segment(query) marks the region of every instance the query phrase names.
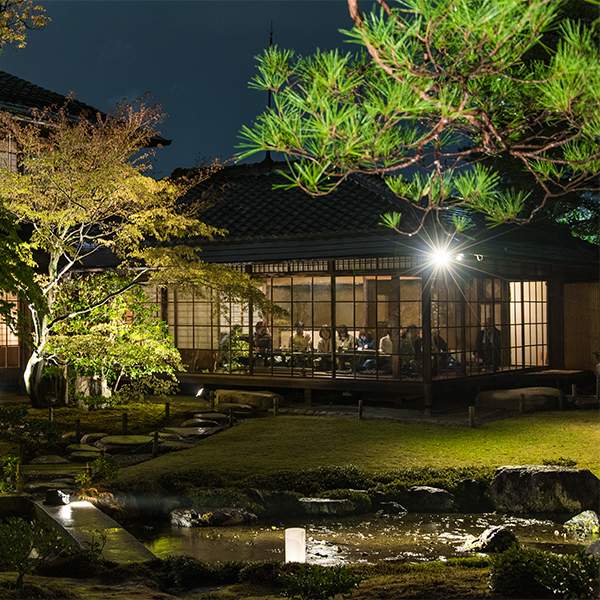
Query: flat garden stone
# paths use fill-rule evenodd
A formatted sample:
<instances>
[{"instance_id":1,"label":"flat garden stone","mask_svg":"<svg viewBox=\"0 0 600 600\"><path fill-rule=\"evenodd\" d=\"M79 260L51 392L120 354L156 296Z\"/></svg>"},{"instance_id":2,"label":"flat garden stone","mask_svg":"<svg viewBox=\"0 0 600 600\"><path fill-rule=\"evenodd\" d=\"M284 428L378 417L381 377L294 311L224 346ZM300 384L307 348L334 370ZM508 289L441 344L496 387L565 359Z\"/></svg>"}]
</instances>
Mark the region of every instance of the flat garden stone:
<instances>
[{"instance_id":1,"label":"flat garden stone","mask_svg":"<svg viewBox=\"0 0 600 600\"><path fill-rule=\"evenodd\" d=\"M259 410L266 410L273 407L274 401L277 400L282 404L283 398L281 395L267 391L224 390L216 390L215 395L215 406L222 410L224 404L240 404L249 405Z\"/></svg>"},{"instance_id":2,"label":"flat garden stone","mask_svg":"<svg viewBox=\"0 0 600 600\"><path fill-rule=\"evenodd\" d=\"M95 442L95 446L108 452L114 452L112 451L133 453L138 452L148 452L148 448L153 444L153 436L143 435L116 435L114 436L107 436Z\"/></svg>"},{"instance_id":3,"label":"flat garden stone","mask_svg":"<svg viewBox=\"0 0 600 600\"><path fill-rule=\"evenodd\" d=\"M100 455L100 452L97 448L95 452L91 451L80 451L72 452L69 457L72 462L76 462L81 463L91 462L97 459Z\"/></svg>"},{"instance_id":4,"label":"flat garden stone","mask_svg":"<svg viewBox=\"0 0 600 600\"><path fill-rule=\"evenodd\" d=\"M94 446L87 444L81 443L79 444L72 444L67 447L67 451L71 453L76 452L89 452L100 453L100 449Z\"/></svg>"},{"instance_id":5,"label":"flat garden stone","mask_svg":"<svg viewBox=\"0 0 600 600\"><path fill-rule=\"evenodd\" d=\"M169 427L162 430L165 432L175 434L181 438L200 437L206 437L215 433L222 429L219 427Z\"/></svg>"},{"instance_id":6,"label":"flat garden stone","mask_svg":"<svg viewBox=\"0 0 600 600\"><path fill-rule=\"evenodd\" d=\"M35 458L31 460L31 464L40 465L48 464L49 465L53 465L68 464L69 462L68 460L60 456L56 455L43 455Z\"/></svg>"},{"instance_id":7,"label":"flat garden stone","mask_svg":"<svg viewBox=\"0 0 600 600\"><path fill-rule=\"evenodd\" d=\"M103 438L108 436L108 433L101 432L98 432L94 433L89 433L85 435L81 438L81 443L84 444L93 444L97 441Z\"/></svg>"},{"instance_id":8,"label":"flat garden stone","mask_svg":"<svg viewBox=\"0 0 600 600\"><path fill-rule=\"evenodd\" d=\"M228 415L222 413L216 412L206 412L194 414L193 419L203 419L215 421L225 421L228 419Z\"/></svg>"},{"instance_id":9,"label":"flat garden stone","mask_svg":"<svg viewBox=\"0 0 600 600\"><path fill-rule=\"evenodd\" d=\"M159 447L160 453L164 453L174 451L187 450L193 447L192 444L176 441L171 441L169 440L162 443Z\"/></svg>"},{"instance_id":10,"label":"flat garden stone","mask_svg":"<svg viewBox=\"0 0 600 600\"><path fill-rule=\"evenodd\" d=\"M214 427L218 426L218 422L213 420L201 419L193 418L186 421L180 426L184 428L189 427Z\"/></svg>"}]
</instances>

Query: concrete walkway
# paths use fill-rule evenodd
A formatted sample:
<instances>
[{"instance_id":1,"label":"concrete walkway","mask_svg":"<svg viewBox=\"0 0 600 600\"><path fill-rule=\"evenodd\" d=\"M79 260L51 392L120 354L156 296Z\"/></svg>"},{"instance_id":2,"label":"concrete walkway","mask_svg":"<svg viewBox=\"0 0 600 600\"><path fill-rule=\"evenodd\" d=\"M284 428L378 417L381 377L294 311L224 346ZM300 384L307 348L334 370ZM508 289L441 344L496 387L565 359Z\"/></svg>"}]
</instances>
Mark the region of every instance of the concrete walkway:
<instances>
[{"instance_id":1,"label":"concrete walkway","mask_svg":"<svg viewBox=\"0 0 600 600\"><path fill-rule=\"evenodd\" d=\"M102 545L102 534L106 534L106 541L101 556L106 560L121 563L130 563L146 561L154 559L155 555L151 552L140 542L111 518L87 501L77 501L66 505L56 506L50 506L38 501L34 503L34 508L37 518L47 526L70 538L73 544L88 551L96 544Z\"/></svg>"}]
</instances>

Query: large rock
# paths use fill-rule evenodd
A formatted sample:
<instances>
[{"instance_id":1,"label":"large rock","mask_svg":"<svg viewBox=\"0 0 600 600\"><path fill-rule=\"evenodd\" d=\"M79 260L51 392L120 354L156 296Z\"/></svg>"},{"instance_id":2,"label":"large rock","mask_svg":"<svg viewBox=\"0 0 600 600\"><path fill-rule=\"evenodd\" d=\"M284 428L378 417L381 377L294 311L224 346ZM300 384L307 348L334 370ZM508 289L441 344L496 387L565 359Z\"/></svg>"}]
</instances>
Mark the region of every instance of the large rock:
<instances>
[{"instance_id":1,"label":"large rock","mask_svg":"<svg viewBox=\"0 0 600 600\"><path fill-rule=\"evenodd\" d=\"M275 398L282 404L283 398L278 394L267 391L253 391L231 390L216 390L215 395L215 409L224 404L243 404L251 406L261 410L266 410L273 407Z\"/></svg>"},{"instance_id":2,"label":"large rock","mask_svg":"<svg viewBox=\"0 0 600 600\"><path fill-rule=\"evenodd\" d=\"M299 501L301 507L304 513L310 515L319 515L340 516L350 514L356 511L356 507L350 500L346 499L309 498L300 498Z\"/></svg>"},{"instance_id":3,"label":"large rock","mask_svg":"<svg viewBox=\"0 0 600 600\"><path fill-rule=\"evenodd\" d=\"M467 541L463 546L459 548L460 551L481 552L490 553L506 551L512 545L518 543L516 536L510 530L503 526L494 526L487 529L477 538Z\"/></svg>"},{"instance_id":4,"label":"large rock","mask_svg":"<svg viewBox=\"0 0 600 600\"><path fill-rule=\"evenodd\" d=\"M511 512L541 513L546 512L577 512L598 507L600 495L600 480L588 470L582 470L569 467L524 465L526 466L504 466L498 469L491 484L486 493L496 510Z\"/></svg>"},{"instance_id":5,"label":"large rock","mask_svg":"<svg viewBox=\"0 0 600 600\"><path fill-rule=\"evenodd\" d=\"M558 389L546 387L529 387L504 390L492 390L480 392L475 399L475 408L494 408L513 411L518 411L521 397L524 396L524 403L523 410L526 412L532 412L544 410L555 410L559 408L560 402L564 395L562 391Z\"/></svg>"},{"instance_id":6,"label":"large rock","mask_svg":"<svg viewBox=\"0 0 600 600\"><path fill-rule=\"evenodd\" d=\"M185 527L229 526L255 522L259 519L254 513L241 508L216 508L214 509L201 510L187 509L175 509L170 514L170 520L173 525Z\"/></svg>"},{"instance_id":7,"label":"large rock","mask_svg":"<svg viewBox=\"0 0 600 600\"><path fill-rule=\"evenodd\" d=\"M582 512L565 522L564 526L568 532L574 535L587 535L596 533L596 534L600 532L600 521L599 516L595 511L587 510Z\"/></svg>"},{"instance_id":8,"label":"large rock","mask_svg":"<svg viewBox=\"0 0 600 600\"><path fill-rule=\"evenodd\" d=\"M428 513L442 513L455 512L456 509L454 496L446 490L427 486L413 486L406 491L400 498L400 502L409 512Z\"/></svg>"}]
</instances>

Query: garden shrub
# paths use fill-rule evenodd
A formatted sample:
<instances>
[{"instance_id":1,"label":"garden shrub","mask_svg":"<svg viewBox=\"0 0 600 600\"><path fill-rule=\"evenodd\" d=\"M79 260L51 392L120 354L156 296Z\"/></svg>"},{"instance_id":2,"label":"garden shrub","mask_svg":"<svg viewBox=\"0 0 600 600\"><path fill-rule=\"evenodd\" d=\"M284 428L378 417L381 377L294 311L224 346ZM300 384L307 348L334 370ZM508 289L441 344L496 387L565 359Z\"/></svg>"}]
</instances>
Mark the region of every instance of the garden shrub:
<instances>
[{"instance_id":1,"label":"garden shrub","mask_svg":"<svg viewBox=\"0 0 600 600\"><path fill-rule=\"evenodd\" d=\"M367 489L373 485L372 476L352 465L330 466L294 471L282 470L270 474L250 477L241 482L240 486L269 490L287 490L296 492L306 495L312 495L325 491L344 488L359 489Z\"/></svg>"},{"instance_id":2,"label":"garden shrub","mask_svg":"<svg viewBox=\"0 0 600 600\"><path fill-rule=\"evenodd\" d=\"M600 557L588 555L581 548L576 555L557 555L536 550L526 549L513 545L509 550L491 557L490 586L494 592L513 598L541 598L554 597L558 594L564 597L577 598L597 598L600 592Z\"/></svg>"},{"instance_id":3,"label":"garden shrub","mask_svg":"<svg viewBox=\"0 0 600 600\"><path fill-rule=\"evenodd\" d=\"M161 589L188 589L197 585L201 582L212 581L212 574L210 565L189 555L171 555L166 557L163 561L160 569L162 574L161 583Z\"/></svg>"},{"instance_id":4,"label":"garden shrub","mask_svg":"<svg viewBox=\"0 0 600 600\"><path fill-rule=\"evenodd\" d=\"M282 571L283 562L274 559L265 561L254 561L246 563L239 572L239 582L248 582L257 584L274 585L278 583L278 578Z\"/></svg>"},{"instance_id":5,"label":"garden shrub","mask_svg":"<svg viewBox=\"0 0 600 600\"><path fill-rule=\"evenodd\" d=\"M359 575L354 575L348 567L340 566L326 568L315 565L301 565L296 573L282 573L279 577L279 581L283 588L282 595L289 598L300 598L300 600L325 600L329 598L333 598L339 594L343 596L359 586L364 578Z\"/></svg>"}]
</instances>

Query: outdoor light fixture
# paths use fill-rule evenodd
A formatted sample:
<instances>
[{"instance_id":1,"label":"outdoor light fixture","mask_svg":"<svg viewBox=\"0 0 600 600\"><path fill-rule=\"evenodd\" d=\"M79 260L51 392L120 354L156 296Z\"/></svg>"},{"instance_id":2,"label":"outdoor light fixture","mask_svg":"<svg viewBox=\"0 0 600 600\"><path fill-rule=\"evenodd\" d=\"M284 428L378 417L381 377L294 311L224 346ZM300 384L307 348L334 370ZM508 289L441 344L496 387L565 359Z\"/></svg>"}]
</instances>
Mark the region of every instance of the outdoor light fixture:
<instances>
[{"instance_id":1,"label":"outdoor light fixture","mask_svg":"<svg viewBox=\"0 0 600 600\"><path fill-rule=\"evenodd\" d=\"M439 267L442 267L446 265L450 262L452 258L449 252L445 249L438 249L433 251L432 255L432 259L435 265Z\"/></svg>"},{"instance_id":2,"label":"outdoor light fixture","mask_svg":"<svg viewBox=\"0 0 600 600\"><path fill-rule=\"evenodd\" d=\"M306 563L306 530L303 528L287 528L285 531L285 563L291 562Z\"/></svg>"},{"instance_id":3,"label":"outdoor light fixture","mask_svg":"<svg viewBox=\"0 0 600 600\"><path fill-rule=\"evenodd\" d=\"M196 395L196 397L202 397L202 396L204 393L204 387L203 387L199 389Z\"/></svg>"}]
</instances>

